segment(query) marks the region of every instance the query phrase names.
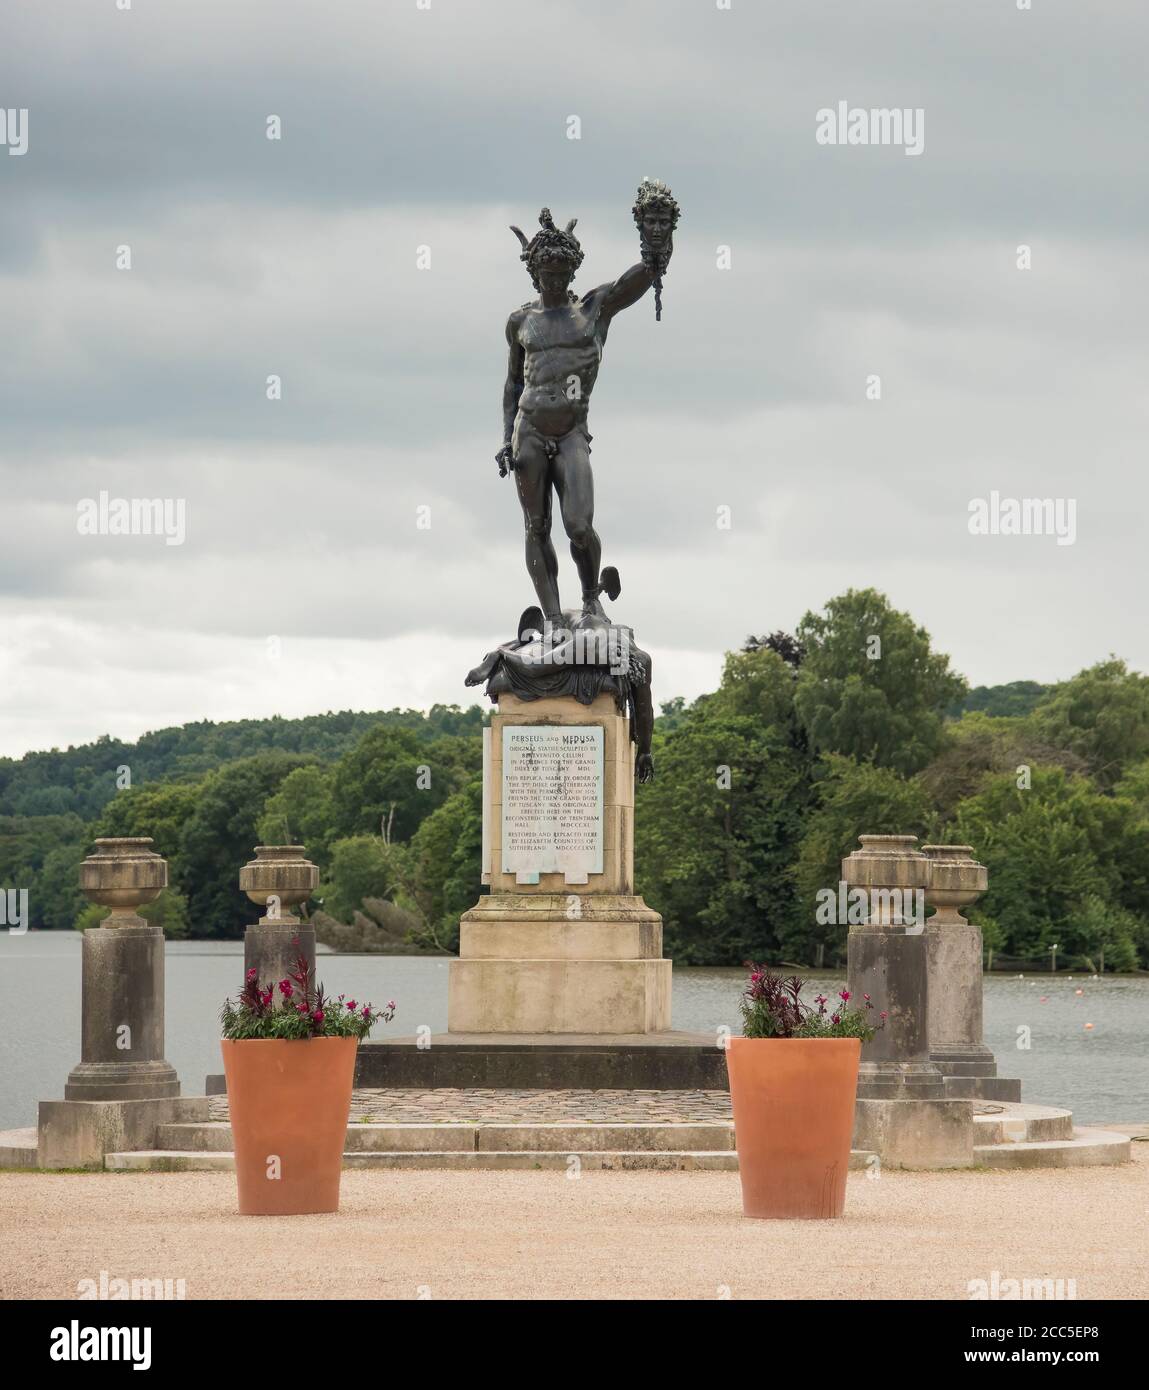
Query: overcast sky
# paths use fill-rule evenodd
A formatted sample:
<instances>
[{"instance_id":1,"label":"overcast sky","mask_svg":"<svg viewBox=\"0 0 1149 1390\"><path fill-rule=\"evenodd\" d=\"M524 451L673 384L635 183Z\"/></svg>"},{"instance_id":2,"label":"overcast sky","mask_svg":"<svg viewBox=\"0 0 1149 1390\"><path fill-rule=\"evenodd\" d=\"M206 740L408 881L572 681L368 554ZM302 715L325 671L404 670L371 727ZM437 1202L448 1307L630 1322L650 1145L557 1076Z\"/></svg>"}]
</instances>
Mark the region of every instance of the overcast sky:
<instances>
[{"instance_id":1,"label":"overcast sky","mask_svg":"<svg viewBox=\"0 0 1149 1390\"><path fill-rule=\"evenodd\" d=\"M612 611L655 656L655 701L714 688L724 654L751 633L786 628L848 586L876 585L916 618L973 684L1063 678L1113 652L1149 667L1145 553L1149 182L1145 176L1149 10L1140 0L961 1L752 0L578 0L184 0L8 0L0 62L0 109L28 110L26 154L0 153L0 754L197 720L472 701L462 679L531 601L513 484L497 476L507 312L532 295L508 222L532 229L542 204L578 221L585 254L576 289L611 280L638 257L630 206L642 175L668 180L683 207L660 325L647 298L613 324L591 410L598 530L625 589ZM836 106L923 109L925 148L818 144L818 112ZM969 534L969 504L999 496L1076 499L1076 538ZM100 495L184 502L187 538L79 534L78 506ZM572 563L558 538L564 600L578 598Z\"/></svg>"}]
</instances>

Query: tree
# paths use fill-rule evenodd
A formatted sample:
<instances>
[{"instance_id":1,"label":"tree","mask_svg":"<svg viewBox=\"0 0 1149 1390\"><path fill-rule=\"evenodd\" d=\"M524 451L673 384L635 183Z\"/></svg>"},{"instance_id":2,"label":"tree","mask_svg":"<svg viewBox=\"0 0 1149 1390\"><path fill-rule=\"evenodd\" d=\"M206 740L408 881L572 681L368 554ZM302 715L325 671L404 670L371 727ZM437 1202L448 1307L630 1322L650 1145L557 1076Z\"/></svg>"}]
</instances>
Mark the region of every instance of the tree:
<instances>
[{"instance_id":1,"label":"tree","mask_svg":"<svg viewBox=\"0 0 1149 1390\"><path fill-rule=\"evenodd\" d=\"M401 884L406 850L404 846L389 844L377 835L357 835L335 841L332 846L330 874L321 891L324 912L343 922L350 922L367 898L391 899Z\"/></svg>"},{"instance_id":2,"label":"tree","mask_svg":"<svg viewBox=\"0 0 1149 1390\"><path fill-rule=\"evenodd\" d=\"M928 798L942 822L951 817L960 801L975 794L990 775L1008 772L1018 775L1022 769L1045 765L1060 765L1072 772L1084 773L1086 769L1083 760L1048 744L1034 731L1031 721L1019 718L993 717L981 712L972 712L945 724L942 744L932 761L917 775Z\"/></svg>"},{"instance_id":3,"label":"tree","mask_svg":"<svg viewBox=\"0 0 1149 1390\"><path fill-rule=\"evenodd\" d=\"M122 790L105 806L98 819L95 833L100 837L149 837L153 839L152 850L169 861L173 878L178 873L181 841L185 826L192 817L204 787L204 778L184 781L165 781L137 784Z\"/></svg>"},{"instance_id":4,"label":"tree","mask_svg":"<svg viewBox=\"0 0 1149 1390\"><path fill-rule=\"evenodd\" d=\"M1079 939L1085 964L1091 969L1101 972L1107 968L1118 971L1131 971L1137 968L1137 941L1145 935L1146 924L1124 909L1096 895L1089 895L1078 906L1076 912L1076 934Z\"/></svg>"},{"instance_id":5,"label":"tree","mask_svg":"<svg viewBox=\"0 0 1149 1390\"><path fill-rule=\"evenodd\" d=\"M845 923L819 923L816 918L817 894L824 889L836 890L841 878L841 859L858 847L858 837L863 834L922 834L928 818L928 803L919 783L905 779L891 769L857 762L838 753L827 756L814 787L814 806L806 818L797 851L795 874L795 911L785 944L789 953L807 960L814 959L813 947L824 944L831 959L845 959L847 927Z\"/></svg>"},{"instance_id":6,"label":"tree","mask_svg":"<svg viewBox=\"0 0 1149 1390\"><path fill-rule=\"evenodd\" d=\"M823 614L806 613L796 634L806 653L798 675L795 706L815 752L836 752L908 775L925 766L941 744L944 709L966 690L964 679L950 671L948 656L931 651L929 635L906 614L894 610L883 595L870 588L831 599Z\"/></svg>"},{"instance_id":7,"label":"tree","mask_svg":"<svg viewBox=\"0 0 1149 1390\"><path fill-rule=\"evenodd\" d=\"M287 775L266 801L256 828L260 844L303 844L306 856L325 871L330 864L334 817L333 802L333 768L318 764L297 767Z\"/></svg>"},{"instance_id":8,"label":"tree","mask_svg":"<svg viewBox=\"0 0 1149 1390\"><path fill-rule=\"evenodd\" d=\"M192 927L197 936L218 937L239 936L252 915L252 906L238 888L238 870L253 857L253 849L259 842L257 827L267 799L293 770L313 760L279 752L268 752L229 763L205 780L180 840L178 886L187 899Z\"/></svg>"},{"instance_id":9,"label":"tree","mask_svg":"<svg viewBox=\"0 0 1149 1390\"><path fill-rule=\"evenodd\" d=\"M407 841L425 816L442 804L453 789L452 778L456 765L452 759L436 760L429 749L412 731L381 725L369 731L336 765L332 788L333 830L341 837L376 833L389 842Z\"/></svg>"},{"instance_id":10,"label":"tree","mask_svg":"<svg viewBox=\"0 0 1149 1390\"><path fill-rule=\"evenodd\" d=\"M443 950L458 950L460 916L477 902L481 889L482 811L482 780L480 774L424 819L410 842L403 887L417 907L422 926L416 938L421 944Z\"/></svg>"},{"instance_id":11,"label":"tree","mask_svg":"<svg viewBox=\"0 0 1149 1390\"><path fill-rule=\"evenodd\" d=\"M1119 781L1126 768L1149 756L1149 677L1128 670L1125 662L1112 656L1058 685L1037 706L1033 715L1034 728L1051 744L1080 755L1101 787L1110 787Z\"/></svg>"},{"instance_id":12,"label":"tree","mask_svg":"<svg viewBox=\"0 0 1149 1390\"><path fill-rule=\"evenodd\" d=\"M0 889L27 890L29 926L39 929L71 929L85 902L78 885L78 866L91 848L91 831L77 815L67 814L44 816L0 816Z\"/></svg>"},{"instance_id":13,"label":"tree","mask_svg":"<svg viewBox=\"0 0 1149 1390\"><path fill-rule=\"evenodd\" d=\"M1028 715L1048 692L1049 687L1034 681L1020 680L997 686L979 686L972 689L959 700L954 702L946 712L955 719L965 713L979 712L996 717L1014 717Z\"/></svg>"},{"instance_id":14,"label":"tree","mask_svg":"<svg viewBox=\"0 0 1149 1390\"><path fill-rule=\"evenodd\" d=\"M761 650L728 656L720 691L694 705L677 728L655 734L656 782L640 789L636 799L635 856L639 890L664 917L666 952L684 964L722 964L766 957L777 951L791 908L792 853L808 793L808 757L795 740L792 678L783 660L771 650Z\"/></svg>"},{"instance_id":15,"label":"tree","mask_svg":"<svg viewBox=\"0 0 1149 1390\"><path fill-rule=\"evenodd\" d=\"M1065 952L1083 952L1088 944L1081 933L1078 905L1091 895L1119 901L1120 879L1117 867L1101 843L1111 813L1104 798L1083 778L1071 776L1059 768L1034 769L1031 787L1021 789L1009 774L990 779L981 792L959 804L951 826L950 840L968 843L989 871L989 887L984 899L985 912L999 924L1005 936L1003 950L1023 958L1043 955L1055 941Z\"/></svg>"}]
</instances>

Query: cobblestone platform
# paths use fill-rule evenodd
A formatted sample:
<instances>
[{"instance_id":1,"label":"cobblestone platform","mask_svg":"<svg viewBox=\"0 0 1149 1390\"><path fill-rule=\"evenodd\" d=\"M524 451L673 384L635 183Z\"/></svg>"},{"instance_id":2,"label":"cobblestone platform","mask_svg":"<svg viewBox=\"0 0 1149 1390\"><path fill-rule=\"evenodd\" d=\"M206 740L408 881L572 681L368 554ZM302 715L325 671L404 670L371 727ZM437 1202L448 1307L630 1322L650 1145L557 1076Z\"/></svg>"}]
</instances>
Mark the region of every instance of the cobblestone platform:
<instances>
[{"instance_id":1,"label":"cobblestone platform","mask_svg":"<svg viewBox=\"0 0 1149 1390\"><path fill-rule=\"evenodd\" d=\"M361 1088L353 1092L350 1122L382 1124L647 1124L729 1123L732 1119L729 1092L715 1090L677 1091L643 1090L521 1090L466 1088L429 1090ZM229 1120L227 1096L212 1097L211 1120Z\"/></svg>"}]
</instances>

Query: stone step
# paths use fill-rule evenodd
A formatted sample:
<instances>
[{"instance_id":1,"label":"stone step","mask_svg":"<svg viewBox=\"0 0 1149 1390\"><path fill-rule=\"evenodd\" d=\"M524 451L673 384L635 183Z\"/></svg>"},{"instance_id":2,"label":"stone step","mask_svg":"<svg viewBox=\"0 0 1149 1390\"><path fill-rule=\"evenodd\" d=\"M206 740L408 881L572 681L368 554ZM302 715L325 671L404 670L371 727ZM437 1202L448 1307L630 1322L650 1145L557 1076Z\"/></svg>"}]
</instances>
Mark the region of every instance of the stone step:
<instances>
[{"instance_id":1,"label":"stone step","mask_svg":"<svg viewBox=\"0 0 1149 1390\"><path fill-rule=\"evenodd\" d=\"M652 1151L595 1150L574 1152L550 1150L413 1150L345 1153L344 1169L401 1169L519 1170L574 1171L573 1159L578 1159L577 1170L603 1171L738 1171L737 1155L732 1151L703 1150L697 1151L666 1150ZM109 1171L138 1172L234 1171L234 1155L230 1152L154 1150L106 1154L105 1166ZM862 1151L851 1151L849 1169L860 1172L870 1166L875 1156Z\"/></svg>"},{"instance_id":2,"label":"stone step","mask_svg":"<svg viewBox=\"0 0 1149 1390\"><path fill-rule=\"evenodd\" d=\"M347 1153L509 1151L542 1152L729 1152L734 1144L732 1123L587 1124L583 1123L511 1124L491 1123L381 1124L351 1122L345 1144ZM171 1123L160 1127L157 1142L162 1150L213 1152L232 1150L231 1125L219 1121L196 1124Z\"/></svg>"},{"instance_id":3,"label":"stone step","mask_svg":"<svg viewBox=\"0 0 1149 1390\"><path fill-rule=\"evenodd\" d=\"M1020 1103L1021 1083L1018 1079L993 1076L947 1076L943 1078L946 1099L970 1099L997 1102Z\"/></svg>"},{"instance_id":4,"label":"stone step","mask_svg":"<svg viewBox=\"0 0 1149 1390\"><path fill-rule=\"evenodd\" d=\"M38 1131L34 1126L0 1132L0 1170L36 1168L38 1161Z\"/></svg>"},{"instance_id":5,"label":"stone step","mask_svg":"<svg viewBox=\"0 0 1149 1390\"><path fill-rule=\"evenodd\" d=\"M1001 1103L991 1107L987 1105L985 1113L978 1113L975 1105L974 1124L974 1146L1027 1143L1072 1139L1074 1134L1073 1118L1070 1111L1054 1107L1015 1103Z\"/></svg>"},{"instance_id":6,"label":"stone step","mask_svg":"<svg viewBox=\"0 0 1149 1390\"><path fill-rule=\"evenodd\" d=\"M972 1061L968 1060L942 1060L931 1056L931 1061L945 1077L996 1077L996 1063L994 1059Z\"/></svg>"},{"instance_id":7,"label":"stone step","mask_svg":"<svg viewBox=\"0 0 1149 1390\"><path fill-rule=\"evenodd\" d=\"M1124 1134L1091 1128L1080 1128L1073 1131L1072 1137L1039 1141L974 1145L975 1165L994 1168L1013 1169L1110 1165L1130 1162L1130 1138Z\"/></svg>"}]
</instances>

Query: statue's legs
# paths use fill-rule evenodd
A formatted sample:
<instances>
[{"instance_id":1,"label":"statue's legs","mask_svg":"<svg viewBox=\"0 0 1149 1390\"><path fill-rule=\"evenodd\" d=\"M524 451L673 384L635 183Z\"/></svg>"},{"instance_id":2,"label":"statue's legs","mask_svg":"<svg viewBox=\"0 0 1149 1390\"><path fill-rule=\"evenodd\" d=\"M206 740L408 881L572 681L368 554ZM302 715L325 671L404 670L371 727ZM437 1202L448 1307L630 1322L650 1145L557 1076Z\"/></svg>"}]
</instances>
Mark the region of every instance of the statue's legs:
<instances>
[{"instance_id":1,"label":"statue's legs","mask_svg":"<svg viewBox=\"0 0 1149 1390\"><path fill-rule=\"evenodd\" d=\"M579 574L584 605L597 603L600 575L601 543L593 525L594 496L592 472L590 462L590 437L580 425L561 438L554 466L554 485L559 497L563 525L570 542L571 554Z\"/></svg>"},{"instance_id":2,"label":"statue's legs","mask_svg":"<svg viewBox=\"0 0 1149 1390\"><path fill-rule=\"evenodd\" d=\"M515 428L513 442L516 487L523 511L526 536L526 565L544 615L553 622L562 623L558 587L558 560L550 538L552 503L552 462L547 453L545 439L520 416Z\"/></svg>"}]
</instances>

